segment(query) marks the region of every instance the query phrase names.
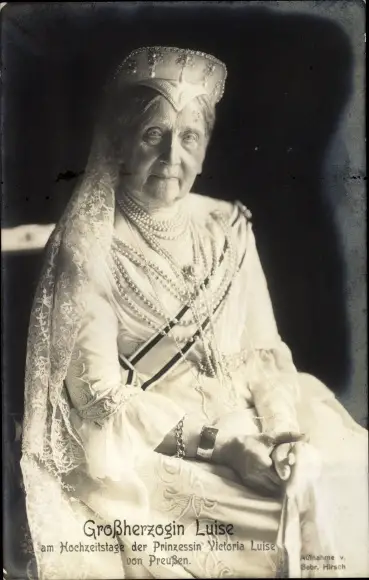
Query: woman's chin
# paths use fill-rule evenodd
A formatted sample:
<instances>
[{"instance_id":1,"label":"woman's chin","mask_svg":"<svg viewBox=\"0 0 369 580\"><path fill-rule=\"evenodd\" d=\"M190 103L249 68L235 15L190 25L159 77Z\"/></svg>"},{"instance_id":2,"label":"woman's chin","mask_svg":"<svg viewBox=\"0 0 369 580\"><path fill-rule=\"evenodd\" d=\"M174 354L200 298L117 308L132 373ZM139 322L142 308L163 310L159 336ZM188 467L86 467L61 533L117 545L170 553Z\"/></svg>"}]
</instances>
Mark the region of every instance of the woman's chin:
<instances>
[{"instance_id":1,"label":"woman's chin","mask_svg":"<svg viewBox=\"0 0 369 580\"><path fill-rule=\"evenodd\" d=\"M181 190L180 184L178 179L158 179L153 181L145 187L148 196L152 202L158 202L164 205L169 206L173 204L184 196L185 192Z\"/></svg>"}]
</instances>

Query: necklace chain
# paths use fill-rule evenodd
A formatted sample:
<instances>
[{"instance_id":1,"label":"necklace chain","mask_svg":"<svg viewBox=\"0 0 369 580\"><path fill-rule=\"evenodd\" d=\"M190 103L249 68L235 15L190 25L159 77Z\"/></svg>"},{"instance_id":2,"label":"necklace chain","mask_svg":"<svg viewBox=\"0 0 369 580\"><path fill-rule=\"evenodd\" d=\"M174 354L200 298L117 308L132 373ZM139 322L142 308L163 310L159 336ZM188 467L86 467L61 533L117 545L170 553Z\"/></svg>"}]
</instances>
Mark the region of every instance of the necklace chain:
<instances>
[{"instance_id":1,"label":"necklace chain","mask_svg":"<svg viewBox=\"0 0 369 580\"><path fill-rule=\"evenodd\" d=\"M169 277L155 264L145 258L140 260L139 253L129 245L120 240L117 244L124 255L131 258L134 263L144 269L151 268L154 278L182 304L186 302L194 303L195 295L199 293L199 286L207 275L209 284L210 286L217 269L218 262L215 239L211 239L211 266L208 265L206 254L203 250L203 271L202 271L198 254L195 250L196 238L192 224L188 223L193 249L193 265L181 268L172 257L171 253L160 244L149 228L143 227L141 222L135 223L132 212L125 214L125 207L120 198L118 203L121 210L126 216L128 221L134 225L150 248L157 254L162 257L171 268L173 276ZM143 300L145 304L158 314L158 309L148 298L144 299L141 290L122 271L120 260L115 259L115 265L135 294ZM225 273L216 293L216 303L222 297L224 288L229 284L229 269L225 268ZM183 325L193 324L193 320L187 318L179 323ZM138 206L128 197L128 203L140 210ZM193 288L189 290L189 282L192 283ZM179 286L174 280L180 280Z\"/></svg>"},{"instance_id":2,"label":"necklace chain","mask_svg":"<svg viewBox=\"0 0 369 580\"><path fill-rule=\"evenodd\" d=\"M126 216L130 218L132 222L138 225L140 230L149 233L159 239L174 240L178 239L186 234L188 226L189 217L187 212L178 212L176 216L167 220L158 220L153 217L138 204L128 195L124 195L123 197L117 197L117 201L120 208Z\"/></svg>"},{"instance_id":3,"label":"necklace chain","mask_svg":"<svg viewBox=\"0 0 369 580\"><path fill-rule=\"evenodd\" d=\"M159 242L157 238L177 240L178 236L168 235L164 232L173 232L181 223L181 219L165 222L154 220L127 196L125 204L118 198L119 207L126 217L130 230L134 225L148 246L167 261L174 275L181 282L180 287L154 263L146 259L144 251L139 252L131 246L120 240L113 249L113 258L114 266L113 275L121 296L125 299L134 312L152 328L158 331L158 320L154 321L135 302L128 294L120 281L121 277L133 293L160 321L162 327L163 321L170 322L170 317L163 306L153 283L152 277L163 286L183 304L184 299L192 313L192 318L175 322L183 326L196 324L204 351L204 359L199 366L199 371L217 378L222 387L228 383L235 398L231 376L224 359L219 350L216 338L215 323L224 308L224 298L231 282L237 272L237 255L231 239L229 229L219 215L219 222L227 243L227 248L224 255L225 271L214 297L209 299L213 295L210 287L217 269L218 263L215 240L211 244L211 263L208 265L207 254L199 234L190 220L187 220L185 229L190 231L193 250L193 265L181 268L175 261L170 253ZM132 280L118 256L119 250L136 265L142 266L156 294L158 306L144 294ZM189 364L182 352L179 340L171 332L171 336L184 361ZM202 321L206 316L209 322L207 331L202 328ZM196 377L197 383L203 396L201 385ZM208 290L204 281L208 275Z\"/></svg>"},{"instance_id":4,"label":"necklace chain","mask_svg":"<svg viewBox=\"0 0 369 580\"><path fill-rule=\"evenodd\" d=\"M132 247L121 240L118 241L113 249L113 259L115 268L124 279L126 283L140 300L156 314L160 316L162 314L158 308L140 289L133 281L125 269L118 255L120 253L127 257L137 266L145 270L150 270L151 276L158 282L178 300L181 305L194 302L196 295L200 295L199 288L204 284L204 280L196 284L196 277L190 276L186 274L181 289L154 263L146 259L142 260L142 256ZM213 302L217 308L224 295L224 291L230 281L230 277L234 275L234 266L231 269L227 268L217 289L213 289L214 295ZM218 261L216 254L216 250L212 249L213 257L211 271L208 277L208 286L210 286L216 270L216 265ZM181 326L189 326L194 324L194 320L187 318L177 321ZM188 277L193 281L194 285L190 292ZM202 246L202 251L203 261L206 262L206 255ZM205 315L205 306L200 306L201 313ZM198 263L198 257L194 260Z\"/></svg>"}]
</instances>

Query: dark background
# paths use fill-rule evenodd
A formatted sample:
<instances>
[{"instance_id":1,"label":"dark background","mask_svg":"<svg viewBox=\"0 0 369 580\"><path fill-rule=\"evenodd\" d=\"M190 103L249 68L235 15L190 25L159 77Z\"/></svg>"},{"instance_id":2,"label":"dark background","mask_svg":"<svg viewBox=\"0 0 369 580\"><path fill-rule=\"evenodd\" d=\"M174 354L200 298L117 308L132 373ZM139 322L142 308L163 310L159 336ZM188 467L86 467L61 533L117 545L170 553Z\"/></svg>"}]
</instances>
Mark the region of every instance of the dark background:
<instances>
[{"instance_id":1,"label":"dark background","mask_svg":"<svg viewBox=\"0 0 369 580\"><path fill-rule=\"evenodd\" d=\"M268 281L281 334L292 349L298 368L316 375L338 393L344 388L350 372L349 334L345 316L344 276L342 255L331 209L324 196L324 158L351 90L352 56L350 41L343 29L332 21L312 15L285 14L271 9L227 4L182 6L178 4L129 6L122 3L75 4L67 3L20 3L7 6L3 12L2 36L4 104L3 167L4 171L3 228L25 223L49 223L57 221L76 182L75 176L83 171L89 148L96 107L107 71L134 48L154 44L181 46L212 53L228 65L228 79L225 95L218 107L218 120L203 172L196 185L196 191L216 197L242 200L252 211L257 243ZM39 255L6 256L3 263L5 290L5 382L11 386L10 398L17 408L21 405L26 328L33 290L39 267Z\"/></svg>"},{"instance_id":2,"label":"dark background","mask_svg":"<svg viewBox=\"0 0 369 580\"><path fill-rule=\"evenodd\" d=\"M220 3L157 4L87 3L11 3L1 11L2 57L2 227L57 222L87 159L97 103L107 72L135 48L152 44L177 46L210 52L225 62L229 72L225 95L218 107L218 120L202 175L195 187L196 192L227 199L239 199L252 210L257 244L269 285L281 336L291 348L297 367L318 377L342 398L350 392L353 369L353 320L357 320L356 305L349 307L347 264L342 239L351 235L345 224L349 215L343 211L339 224L333 209L355 190L347 186L358 175L343 174L333 187L329 167L346 165L340 146L327 163L328 153L334 148L345 109L353 94L354 58L352 39L336 17L345 3L322 2L307 15L295 8L302 3L291 2L291 14L280 2ZM26 333L33 294L41 264L41 252L21 252L2 255L3 393L5 416L22 413ZM24 519L23 499L13 484L20 471L10 460L5 498L9 523L7 567L13 578L22 576L18 532ZM13 422L6 421L6 441L14 440ZM322 5L338 5L336 12L322 9ZM6 449L9 458L18 456L19 442L14 455ZM325 11L331 18L320 17Z\"/></svg>"}]
</instances>

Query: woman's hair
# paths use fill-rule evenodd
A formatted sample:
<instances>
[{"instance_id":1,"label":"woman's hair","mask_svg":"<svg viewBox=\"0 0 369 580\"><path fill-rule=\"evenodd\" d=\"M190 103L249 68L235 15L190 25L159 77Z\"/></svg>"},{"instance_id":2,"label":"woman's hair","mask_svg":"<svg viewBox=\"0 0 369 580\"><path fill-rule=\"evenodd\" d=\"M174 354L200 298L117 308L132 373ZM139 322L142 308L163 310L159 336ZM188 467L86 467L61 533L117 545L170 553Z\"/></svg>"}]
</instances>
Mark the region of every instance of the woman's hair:
<instances>
[{"instance_id":1,"label":"woman's hair","mask_svg":"<svg viewBox=\"0 0 369 580\"><path fill-rule=\"evenodd\" d=\"M121 90L114 90L107 94L104 100L100 116L100 127L107 135L112 142L113 146L118 147L125 131L133 130L149 119L158 104L159 100L162 95L150 87L139 85L134 85ZM205 126L206 136L209 141L215 122L215 109L210 103L206 96L199 96L194 99L198 102L203 115Z\"/></svg>"}]
</instances>

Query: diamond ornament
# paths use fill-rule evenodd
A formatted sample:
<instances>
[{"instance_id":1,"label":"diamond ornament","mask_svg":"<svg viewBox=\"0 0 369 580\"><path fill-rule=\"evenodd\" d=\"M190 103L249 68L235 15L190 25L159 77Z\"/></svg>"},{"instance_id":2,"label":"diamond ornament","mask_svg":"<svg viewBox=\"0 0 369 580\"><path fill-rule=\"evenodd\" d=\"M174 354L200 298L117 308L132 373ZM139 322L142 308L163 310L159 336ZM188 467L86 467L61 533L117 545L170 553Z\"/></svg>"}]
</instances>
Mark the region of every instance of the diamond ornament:
<instances>
[{"instance_id":1,"label":"diamond ornament","mask_svg":"<svg viewBox=\"0 0 369 580\"><path fill-rule=\"evenodd\" d=\"M201 95L206 95L212 105L216 105L222 98L227 74L226 66L215 57L204 52L172 47L154 47L140 48L131 52L118 67L112 78L120 84L128 84L137 83L155 88L165 96L168 91L168 86L171 86L171 99L175 102L173 94L173 85L178 87L178 94L188 92L190 98ZM181 107L187 98L181 97Z\"/></svg>"}]
</instances>

